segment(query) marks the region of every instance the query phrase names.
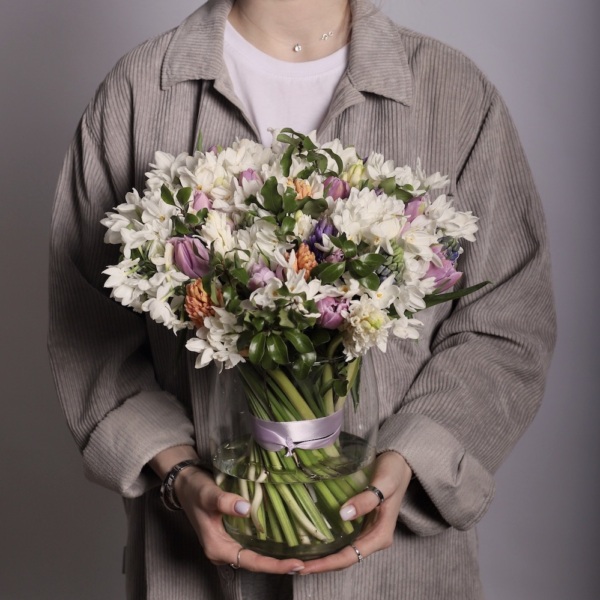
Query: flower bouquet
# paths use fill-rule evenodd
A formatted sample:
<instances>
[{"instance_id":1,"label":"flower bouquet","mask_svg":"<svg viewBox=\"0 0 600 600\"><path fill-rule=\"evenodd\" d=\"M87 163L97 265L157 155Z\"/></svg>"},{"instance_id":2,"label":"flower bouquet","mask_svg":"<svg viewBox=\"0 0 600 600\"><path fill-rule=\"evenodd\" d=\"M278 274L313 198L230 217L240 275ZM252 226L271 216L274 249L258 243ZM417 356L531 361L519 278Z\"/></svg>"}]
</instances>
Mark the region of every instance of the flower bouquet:
<instances>
[{"instance_id":1,"label":"flower bouquet","mask_svg":"<svg viewBox=\"0 0 600 600\"><path fill-rule=\"evenodd\" d=\"M101 222L107 227L105 242L120 245L121 261L104 271L113 298L175 331L192 330L185 346L197 354L196 368L214 364L236 376L219 375L220 386L231 407L221 405L213 412L217 437L212 458L220 486L245 497L252 505L250 519L225 518L227 531L245 546L273 556L310 558L336 551L358 535L361 523L341 520L339 506L365 488L375 455L375 437L378 425L376 379L368 352L374 346L385 352L389 335L416 340L421 324L413 314L429 306L470 293L482 285L447 293L461 275L456 269L461 240L474 241L477 217L455 210L447 196L431 194L448 183L439 173L427 177L420 168L400 167L374 152L363 161L352 146L343 146L339 139L319 145L313 134L305 135L283 128L270 149L249 140L238 140L230 147L173 156L158 151L142 196L135 190ZM225 427L224 422L241 412L246 416ZM233 407L242 396L245 404L239 411Z\"/></svg>"}]
</instances>

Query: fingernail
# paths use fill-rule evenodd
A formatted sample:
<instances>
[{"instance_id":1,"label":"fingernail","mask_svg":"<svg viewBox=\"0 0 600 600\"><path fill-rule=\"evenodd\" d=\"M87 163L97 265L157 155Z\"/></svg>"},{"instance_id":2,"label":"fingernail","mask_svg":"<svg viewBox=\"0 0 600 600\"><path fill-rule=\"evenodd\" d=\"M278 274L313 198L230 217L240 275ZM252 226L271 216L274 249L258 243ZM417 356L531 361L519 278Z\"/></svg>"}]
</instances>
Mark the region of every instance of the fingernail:
<instances>
[{"instance_id":1,"label":"fingernail","mask_svg":"<svg viewBox=\"0 0 600 600\"><path fill-rule=\"evenodd\" d=\"M239 500L234 504L234 509L236 513L243 516L247 515L251 507L250 503L244 500Z\"/></svg>"},{"instance_id":2,"label":"fingernail","mask_svg":"<svg viewBox=\"0 0 600 600\"><path fill-rule=\"evenodd\" d=\"M288 571L288 575L294 575L301 571L306 567L303 566L298 566L290 571L289 573Z\"/></svg>"},{"instance_id":3,"label":"fingernail","mask_svg":"<svg viewBox=\"0 0 600 600\"><path fill-rule=\"evenodd\" d=\"M356 517L357 512L355 507L353 505L349 505L344 507L340 510L340 515L343 520L346 521L350 520Z\"/></svg>"}]
</instances>

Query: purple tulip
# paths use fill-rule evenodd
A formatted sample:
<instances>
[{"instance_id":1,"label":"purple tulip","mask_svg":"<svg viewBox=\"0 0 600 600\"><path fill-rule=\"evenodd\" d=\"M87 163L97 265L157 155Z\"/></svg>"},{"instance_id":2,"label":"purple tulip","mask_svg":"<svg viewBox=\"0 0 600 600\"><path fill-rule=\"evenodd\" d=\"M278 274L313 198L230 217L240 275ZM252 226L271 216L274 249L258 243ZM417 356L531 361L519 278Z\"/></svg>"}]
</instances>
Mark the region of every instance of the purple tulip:
<instances>
[{"instance_id":1,"label":"purple tulip","mask_svg":"<svg viewBox=\"0 0 600 600\"><path fill-rule=\"evenodd\" d=\"M242 184L245 180L250 182L255 181L259 183L263 183L257 171L251 168L249 168L239 173L239 183Z\"/></svg>"},{"instance_id":2,"label":"purple tulip","mask_svg":"<svg viewBox=\"0 0 600 600\"><path fill-rule=\"evenodd\" d=\"M349 183L335 176L328 176L323 183L326 197L331 197L335 200L348 198L350 193L350 187Z\"/></svg>"},{"instance_id":3,"label":"purple tulip","mask_svg":"<svg viewBox=\"0 0 600 600\"><path fill-rule=\"evenodd\" d=\"M318 324L324 328L333 330L339 328L344 321L345 317L344 312L348 310L349 306L348 300L341 298L326 297L316 302L317 309L321 315L318 319Z\"/></svg>"},{"instance_id":4,"label":"purple tulip","mask_svg":"<svg viewBox=\"0 0 600 600\"><path fill-rule=\"evenodd\" d=\"M194 190L192 202L192 209L197 212L205 208L210 210L212 207L212 200L203 192L199 190Z\"/></svg>"},{"instance_id":5,"label":"purple tulip","mask_svg":"<svg viewBox=\"0 0 600 600\"><path fill-rule=\"evenodd\" d=\"M173 259L175 264L179 270L189 277L195 279L205 276L210 271L210 259L208 251L202 242L199 238L185 237L173 238L168 242L174 246Z\"/></svg>"},{"instance_id":6,"label":"purple tulip","mask_svg":"<svg viewBox=\"0 0 600 600\"><path fill-rule=\"evenodd\" d=\"M407 203L404 210L404 214L408 219L409 222L411 222L418 216L424 214L427 203L423 198L415 198Z\"/></svg>"},{"instance_id":7,"label":"purple tulip","mask_svg":"<svg viewBox=\"0 0 600 600\"><path fill-rule=\"evenodd\" d=\"M275 273L270 269L262 263L257 263L250 268L250 273L251 277L248 283L248 287L252 292L259 288L265 287L267 283L271 278L275 277Z\"/></svg>"},{"instance_id":8,"label":"purple tulip","mask_svg":"<svg viewBox=\"0 0 600 600\"><path fill-rule=\"evenodd\" d=\"M425 275L426 278L431 278L432 276L435 280L435 286L434 293L440 293L449 289L459 280L463 273L455 271L455 262L447 259L443 246L437 246L433 248L435 253L441 261L442 265L439 267L431 263Z\"/></svg>"}]
</instances>

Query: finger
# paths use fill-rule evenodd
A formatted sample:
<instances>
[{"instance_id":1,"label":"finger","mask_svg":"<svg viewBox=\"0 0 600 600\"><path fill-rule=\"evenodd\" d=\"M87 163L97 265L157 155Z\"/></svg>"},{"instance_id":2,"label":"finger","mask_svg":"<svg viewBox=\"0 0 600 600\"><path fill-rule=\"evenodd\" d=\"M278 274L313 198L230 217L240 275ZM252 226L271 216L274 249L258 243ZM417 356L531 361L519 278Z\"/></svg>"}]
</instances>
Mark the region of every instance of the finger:
<instances>
[{"instance_id":1,"label":"finger","mask_svg":"<svg viewBox=\"0 0 600 600\"><path fill-rule=\"evenodd\" d=\"M203 487L200 494L199 501L200 507L207 511L214 512L218 512L224 515L248 517L252 505L246 499L239 495L223 491L220 487L211 482L211 483Z\"/></svg>"},{"instance_id":2,"label":"finger","mask_svg":"<svg viewBox=\"0 0 600 600\"><path fill-rule=\"evenodd\" d=\"M304 567L304 563L298 559L287 559L281 560L270 557L264 556L247 549L242 549L239 555L239 567L249 571L276 574L290 574L303 572ZM235 559L231 564L236 564L237 558L237 553Z\"/></svg>"},{"instance_id":3,"label":"finger","mask_svg":"<svg viewBox=\"0 0 600 600\"><path fill-rule=\"evenodd\" d=\"M358 563L358 557L352 546L347 546L335 554L329 555L325 557L306 562L305 567L300 573L301 576L317 573L342 570Z\"/></svg>"}]
</instances>

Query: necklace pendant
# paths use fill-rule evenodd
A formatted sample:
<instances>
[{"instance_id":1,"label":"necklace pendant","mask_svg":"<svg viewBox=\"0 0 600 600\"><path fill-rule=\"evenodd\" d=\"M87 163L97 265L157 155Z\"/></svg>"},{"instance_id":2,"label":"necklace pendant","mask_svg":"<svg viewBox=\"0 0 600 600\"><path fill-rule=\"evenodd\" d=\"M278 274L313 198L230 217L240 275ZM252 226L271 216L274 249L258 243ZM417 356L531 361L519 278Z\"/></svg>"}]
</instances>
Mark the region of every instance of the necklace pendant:
<instances>
[{"instance_id":1,"label":"necklace pendant","mask_svg":"<svg viewBox=\"0 0 600 600\"><path fill-rule=\"evenodd\" d=\"M334 33L333 31L330 31L325 33L320 37L321 41L326 41L331 37L332 37Z\"/></svg>"},{"instance_id":2,"label":"necklace pendant","mask_svg":"<svg viewBox=\"0 0 600 600\"><path fill-rule=\"evenodd\" d=\"M297 53L302 51L302 46L300 43L296 43L293 48L293 51Z\"/></svg>"}]
</instances>

